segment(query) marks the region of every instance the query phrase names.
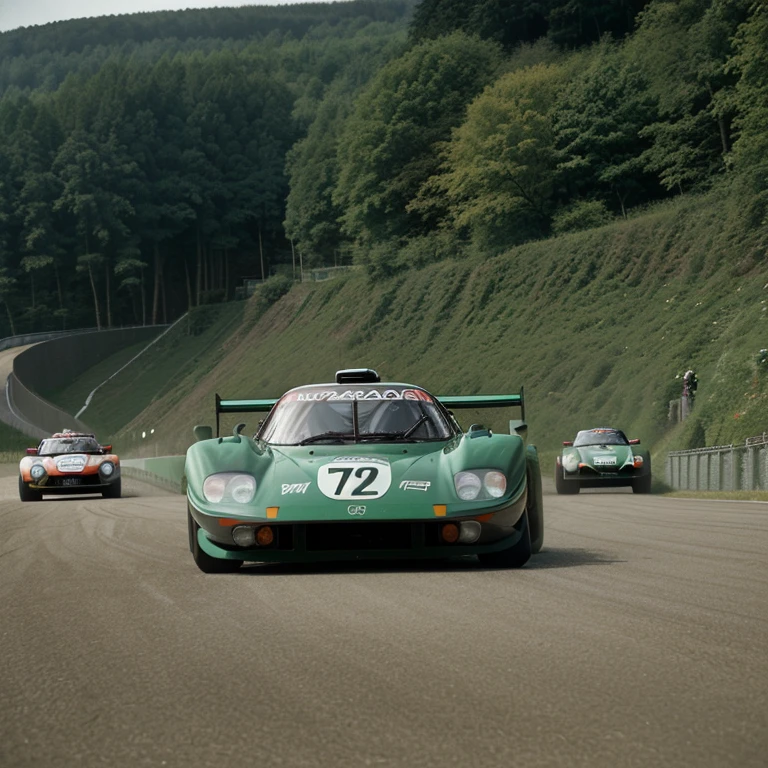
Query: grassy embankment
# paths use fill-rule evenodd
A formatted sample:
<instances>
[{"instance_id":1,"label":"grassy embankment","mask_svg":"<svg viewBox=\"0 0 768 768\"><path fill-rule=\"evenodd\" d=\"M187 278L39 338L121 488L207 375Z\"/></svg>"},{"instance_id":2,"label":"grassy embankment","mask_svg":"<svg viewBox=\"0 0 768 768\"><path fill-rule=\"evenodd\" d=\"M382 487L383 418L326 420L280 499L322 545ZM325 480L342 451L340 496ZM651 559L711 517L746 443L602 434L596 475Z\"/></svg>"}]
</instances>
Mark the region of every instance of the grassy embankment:
<instances>
[{"instance_id":1,"label":"grassy embankment","mask_svg":"<svg viewBox=\"0 0 768 768\"><path fill-rule=\"evenodd\" d=\"M665 450L737 442L768 428L768 373L756 363L758 350L768 346L768 263L761 233L747 233L719 197L678 200L631 219L597 229L518 247L499 257L438 263L385 280L371 281L361 273L318 285L298 285L270 307L257 297L246 303L199 310L197 336L180 326L122 374L100 389L83 418L131 455L182 453L190 442L192 424L212 423L214 391L228 398L277 397L289 386L333 378L336 368L371 366L388 379L420 383L437 394L510 392L525 386L529 438L542 449L547 474L561 440L571 438L577 429L598 425L616 425L654 449L656 476L661 477ZM700 382L695 414L680 426L667 419L669 401L680 395L682 373L690 366L697 371ZM53 398L58 404L82 402L92 387L85 378ZM512 413L461 414L463 421L490 421L498 430ZM258 418L243 416L252 432Z\"/></svg>"}]
</instances>

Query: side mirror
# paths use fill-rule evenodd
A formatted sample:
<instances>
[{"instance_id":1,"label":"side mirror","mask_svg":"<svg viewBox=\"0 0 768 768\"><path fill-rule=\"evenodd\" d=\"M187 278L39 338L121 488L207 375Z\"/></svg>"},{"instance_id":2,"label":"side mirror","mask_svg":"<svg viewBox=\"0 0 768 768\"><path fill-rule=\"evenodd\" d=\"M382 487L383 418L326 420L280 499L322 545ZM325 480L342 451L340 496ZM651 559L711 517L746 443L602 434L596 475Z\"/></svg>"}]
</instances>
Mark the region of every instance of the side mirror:
<instances>
[{"instance_id":1,"label":"side mirror","mask_svg":"<svg viewBox=\"0 0 768 768\"><path fill-rule=\"evenodd\" d=\"M105 454L108 454L112 452L112 445L105 445L101 447L103 448L102 449Z\"/></svg>"},{"instance_id":2,"label":"side mirror","mask_svg":"<svg viewBox=\"0 0 768 768\"><path fill-rule=\"evenodd\" d=\"M38 454L38 449L36 448L27 448L26 450L26 454L30 456L37 456Z\"/></svg>"},{"instance_id":3,"label":"side mirror","mask_svg":"<svg viewBox=\"0 0 768 768\"><path fill-rule=\"evenodd\" d=\"M569 447L573 446L573 441L563 441L563 446Z\"/></svg>"},{"instance_id":4,"label":"side mirror","mask_svg":"<svg viewBox=\"0 0 768 768\"><path fill-rule=\"evenodd\" d=\"M637 445L641 443L640 439L631 439L627 442L631 445Z\"/></svg>"},{"instance_id":5,"label":"side mirror","mask_svg":"<svg viewBox=\"0 0 768 768\"><path fill-rule=\"evenodd\" d=\"M211 426L205 425L196 425L193 429L193 433L196 441L208 440L213 438L213 431Z\"/></svg>"}]
</instances>

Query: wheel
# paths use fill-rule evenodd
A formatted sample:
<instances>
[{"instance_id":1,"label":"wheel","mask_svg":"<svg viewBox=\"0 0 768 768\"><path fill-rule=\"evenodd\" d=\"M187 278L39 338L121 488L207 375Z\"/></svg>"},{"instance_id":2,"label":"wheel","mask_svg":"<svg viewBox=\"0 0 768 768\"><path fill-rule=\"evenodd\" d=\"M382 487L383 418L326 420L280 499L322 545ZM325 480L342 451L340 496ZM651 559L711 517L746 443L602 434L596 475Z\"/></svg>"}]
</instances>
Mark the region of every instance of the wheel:
<instances>
[{"instance_id":1,"label":"wheel","mask_svg":"<svg viewBox=\"0 0 768 768\"><path fill-rule=\"evenodd\" d=\"M632 487L633 493L640 493L647 494L651 492L652 479L651 468L651 460L650 455L647 455L644 462L647 466L647 474L646 474L635 479L632 483Z\"/></svg>"},{"instance_id":2,"label":"wheel","mask_svg":"<svg viewBox=\"0 0 768 768\"><path fill-rule=\"evenodd\" d=\"M543 546L544 534L544 524L543 501L542 483L539 458L536 448L528 445L527 449L528 497L526 509L530 526L531 550L533 554L537 554Z\"/></svg>"},{"instance_id":3,"label":"wheel","mask_svg":"<svg viewBox=\"0 0 768 768\"><path fill-rule=\"evenodd\" d=\"M632 483L632 487L633 493L638 493L647 494L651 492L652 478L650 473L637 478Z\"/></svg>"},{"instance_id":4,"label":"wheel","mask_svg":"<svg viewBox=\"0 0 768 768\"><path fill-rule=\"evenodd\" d=\"M116 481L102 491L102 498L121 498L121 478L118 478Z\"/></svg>"},{"instance_id":5,"label":"wheel","mask_svg":"<svg viewBox=\"0 0 768 768\"><path fill-rule=\"evenodd\" d=\"M190 547L194 560L198 567L202 572L210 574L219 573L232 573L237 572L242 564L241 560L228 560L212 557L206 553L200 548L198 538L198 532L200 527L195 521L190 512L188 510L188 524Z\"/></svg>"},{"instance_id":6,"label":"wheel","mask_svg":"<svg viewBox=\"0 0 768 768\"><path fill-rule=\"evenodd\" d=\"M23 480L21 476L19 478L19 497L22 502L35 501L41 501L43 496L42 492L37 490L31 489Z\"/></svg>"},{"instance_id":7,"label":"wheel","mask_svg":"<svg viewBox=\"0 0 768 768\"><path fill-rule=\"evenodd\" d=\"M519 568L525 565L531 557L532 551L528 514L526 510L524 513L524 519L522 535L519 541L515 544L507 549L496 552L484 553L479 554L478 558L481 564L494 568Z\"/></svg>"},{"instance_id":8,"label":"wheel","mask_svg":"<svg viewBox=\"0 0 768 768\"><path fill-rule=\"evenodd\" d=\"M558 461L555 468L555 480L556 492L561 495L578 494L580 489L579 482L577 481L566 481L563 476L563 471Z\"/></svg>"}]
</instances>

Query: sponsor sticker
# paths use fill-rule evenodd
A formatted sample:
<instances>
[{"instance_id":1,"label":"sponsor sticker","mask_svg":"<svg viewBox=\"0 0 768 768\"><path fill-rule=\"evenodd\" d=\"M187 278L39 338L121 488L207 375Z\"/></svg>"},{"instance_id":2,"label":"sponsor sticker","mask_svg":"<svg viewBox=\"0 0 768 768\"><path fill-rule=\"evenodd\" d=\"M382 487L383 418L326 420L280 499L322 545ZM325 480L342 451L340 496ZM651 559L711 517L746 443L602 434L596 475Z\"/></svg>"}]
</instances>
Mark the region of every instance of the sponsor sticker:
<instances>
[{"instance_id":1,"label":"sponsor sticker","mask_svg":"<svg viewBox=\"0 0 768 768\"><path fill-rule=\"evenodd\" d=\"M303 391L287 393L281 400L286 401L296 401L305 402L309 401L330 402L360 400L366 401L377 400L405 400L433 402L432 397L422 390L412 389L397 390L393 389L374 389L364 390L327 390Z\"/></svg>"},{"instance_id":2,"label":"sponsor sticker","mask_svg":"<svg viewBox=\"0 0 768 768\"><path fill-rule=\"evenodd\" d=\"M58 457L55 461L57 470L61 472L82 472L86 464L86 455L72 455L70 456Z\"/></svg>"},{"instance_id":3,"label":"sponsor sticker","mask_svg":"<svg viewBox=\"0 0 768 768\"><path fill-rule=\"evenodd\" d=\"M309 482L304 482L306 483L282 484L282 495L291 494L304 494L307 490L311 483Z\"/></svg>"},{"instance_id":4,"label":"sponsor sticker","mask_svg":"<svg viewBox=\"0 0 768 768\"><path fill-rule=\"evenodd\" d=\"M346 509L350 515L357 515L361 516L365 514L366 510L366 506L362 505L351 505Z\"/></svg>"},{"instance_id":5,"label":"sponsor sticker","mask_svg":"<svg viewBox=\"0 0 768 768\"><path fill-rule=\"evenodd\" d=\"M427 492L431 485L431 481L409 480L400 481L399 488L402 490L414 490Z\"/></svg>"}]
</instances>

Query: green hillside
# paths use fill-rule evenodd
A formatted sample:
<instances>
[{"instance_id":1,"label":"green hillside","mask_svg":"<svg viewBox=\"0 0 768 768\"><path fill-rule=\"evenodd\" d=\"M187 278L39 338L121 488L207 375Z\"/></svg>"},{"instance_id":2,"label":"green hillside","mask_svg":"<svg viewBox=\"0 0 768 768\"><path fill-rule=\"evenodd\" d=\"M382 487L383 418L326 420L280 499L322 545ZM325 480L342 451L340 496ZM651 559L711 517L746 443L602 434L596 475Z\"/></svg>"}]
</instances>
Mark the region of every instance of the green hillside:
<instances>
[{"instance_id":1,"label":"green hillside","mask_svg":"<svg viewBox=\"0 0 768 768\"><path fill-rule=\"evenodd\" d=\"M578 429L601 424L616 425L659 450L728 443L768 429L768 373L757 363L758 351L768 345L768 266L760 233L748 235L734 224L722 199L712 196L665 205L636 218L589 231L521 246L491 260L442 262L392 278L372 280L360 271L327 283L297 285L271 305L262 297L208 311L197 336L182 324L140 359L135 371L128 369L99 390L87 415L91 424L107 430L123 453L150 455L183 452L189 444L194 423L213 423L214 392L228 398L276 397L292 385L332 379L338 367L372 366L388 379L417 382L437 394L506 392L525 387L530 439L549 455ZM682 426L667 420L669 401L680 395L682 373L691 366L701 381L694 415ZM467 420L489 420L502 429L507 413L461 414ZM251 415L247 429L253 432L257 421Z\"/></svg>"}]
</instances>

